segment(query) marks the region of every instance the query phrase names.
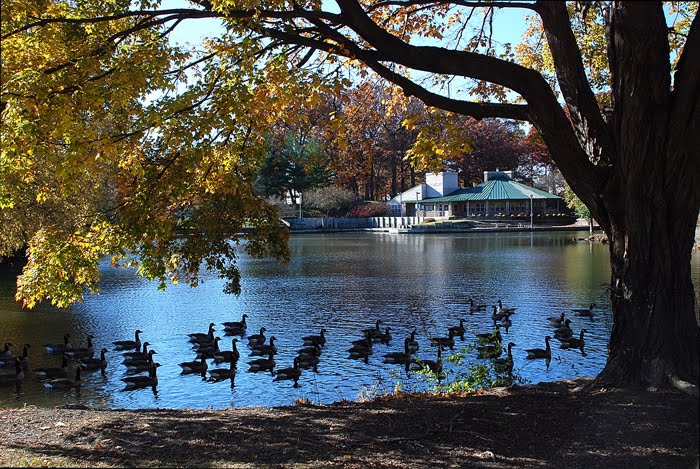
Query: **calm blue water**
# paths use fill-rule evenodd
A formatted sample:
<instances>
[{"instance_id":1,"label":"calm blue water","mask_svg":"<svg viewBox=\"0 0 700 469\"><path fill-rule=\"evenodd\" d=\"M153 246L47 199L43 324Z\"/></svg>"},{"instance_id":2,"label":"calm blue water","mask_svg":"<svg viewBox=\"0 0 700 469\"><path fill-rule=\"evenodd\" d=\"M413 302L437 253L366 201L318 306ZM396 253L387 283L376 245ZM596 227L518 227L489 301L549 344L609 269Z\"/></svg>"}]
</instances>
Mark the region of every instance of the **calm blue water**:
<instances>
[{"instance_id":1,"label":"calm blue water","mask_svg":"<svg viewBox=\"0 0 700 469\"><path fill-rule=\"evenodd\" d=\"M515 371L532 382L594 375L603 367L611 321L607 289L610 273L607 246L573 241L578 233L507 233L428 235L353 234L295 235L291 240L292 261L285 266L271 260L241 259L243 293L238 297L223 294L223 281L208 273L198 288L172 284L165 292L157 291L157 284L140 279L132 270L103 267L102 293L63 311L45 305L26 312L13 300L14 278L0 278L0 340L17 344L30 343L30 369L41 366L59 366L60 358L46 354L41 344L60 341L66 331L79 343L89 333L93 334L96 349L107 347L109 364L105 376L97 372L84 373L81 391L46 391L30 371L21 388L0 387L0 407L74 405L107 408L212 408L287 405L302 397L316 403L329 403L344 399L355 400L392 390L398 382L406 390L424 389L425 383L414 374L407 375L400 366L383 364L383 353L403 350L403 339L413 327L418 327L419 357L435 359L436 348L431 346L427 337L441 335L465 317L468 337L493 330L489 312L469 314L468 297L489 305L501 299L504 305L518 308L503 342L514 341ZM185 334L206 331L209 322L238 321L247 312L250 335L263 327L278 339L277 367L290 367L297 349L302 347L301 337L327 329L327 340L317 372L304 371L296 389L290 381L273 382L272 374L247 372L248 350L243 344L236 380L217 383L204 382L199 375L181 375L180 362L193 360L195 356ZM142 329L141 338L157 351L159 385L155 394L150 388L126 392L120 379L127 375L120 353L113 350L112 340L133 339L134 329ZM543 360L525 360L525 348L544 347L544 336L553 332L546 319L572 307L583 307L593 302L599 306L595 318L573 318L572 327L577 334L581 327L587 328L585 355L578 350L560 350L558 341L553 341L553 359L547 368ZM377 344L368 364L346 358L352 340L361 338L360 329L372 327L378 318L391 328L394 338L388 345ZM222 336L221 349L231 349L231 337ZM693 259L694 274L700 271L697 255ZM477 361L473 353L468 361Z\"/></svg>"}]
</instances>

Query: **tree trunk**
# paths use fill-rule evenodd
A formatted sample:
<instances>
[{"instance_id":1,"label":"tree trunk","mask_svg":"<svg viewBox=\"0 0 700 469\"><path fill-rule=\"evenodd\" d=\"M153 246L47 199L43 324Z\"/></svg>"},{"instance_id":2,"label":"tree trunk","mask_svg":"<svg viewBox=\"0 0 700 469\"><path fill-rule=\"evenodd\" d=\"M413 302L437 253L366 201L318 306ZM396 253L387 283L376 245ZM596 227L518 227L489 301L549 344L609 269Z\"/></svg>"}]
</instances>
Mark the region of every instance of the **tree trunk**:
<instances>
[{"instance_id":1,"label":"tree trunk","mask_svg":"<svg viewBox=\"0 0 700 469\"><path fill-rule=\"evenodd\" d=\"M626 204L626 220L613 222L609 233L612 275L611 282L611 301L614 318L609 347L609 357L605 367L598 377L597 384L615 385L638 384L659 387L681 380L698 385L698 346L699 332L695 311L695 298L691 278L690 263L697 213L678 216L671 211L649 209L641 202ZM632 230L625 230L625 223L644 217L646 222Z\"/></svg>"}]
</instances>

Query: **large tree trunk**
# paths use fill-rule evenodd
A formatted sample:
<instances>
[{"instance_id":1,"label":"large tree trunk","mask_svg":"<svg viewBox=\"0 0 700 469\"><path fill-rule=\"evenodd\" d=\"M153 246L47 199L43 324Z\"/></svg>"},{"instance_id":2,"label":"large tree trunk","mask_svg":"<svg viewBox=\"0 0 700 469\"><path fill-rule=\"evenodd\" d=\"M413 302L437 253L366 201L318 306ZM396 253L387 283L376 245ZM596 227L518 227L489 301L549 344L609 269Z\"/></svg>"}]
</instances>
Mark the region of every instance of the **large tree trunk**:
<instances>
[{"instance_id":1,"label":"large tree trunk","mask_svg":"<svg viewBox=\"0 0 700 469\"><path fill-rule=\"evenodd\" d=\"M678 214L660 197L639 188L631 188L626 200L624 212L619 219L612 220L608 232L611 260L611 302L614 319L609 345L609 356L607 364L597 380L598 384L619 385L633 384L661 386L671 383L676 384L678 379L698 385L698 325L696 320L694 291L691 279L690 262L697 212ZM650 185L661 188L663 181L658 178Z\"/></svg>"}]
</instances>

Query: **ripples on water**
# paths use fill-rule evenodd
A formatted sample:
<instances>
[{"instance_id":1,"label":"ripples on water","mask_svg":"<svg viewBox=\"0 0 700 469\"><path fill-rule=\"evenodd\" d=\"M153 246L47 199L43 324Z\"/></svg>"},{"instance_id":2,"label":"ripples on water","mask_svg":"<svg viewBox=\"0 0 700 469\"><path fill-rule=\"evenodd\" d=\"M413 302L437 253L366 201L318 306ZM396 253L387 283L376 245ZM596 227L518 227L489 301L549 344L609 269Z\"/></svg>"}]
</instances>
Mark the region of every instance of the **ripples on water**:
<instances>
[{"instance_id":1,"label":"ripples on water","mask_svg":"<svg viewBox=\"0 0 700 469\"><path fill-rule=\"evenodd\" d=\"M464 317L468 340L474 333L493 330L489 312L469 314L468 297L489 305L501 299L504 305L518 307L509 332L502 340L518 344L513 350L516 372L533 383L597 374L604 364L611 321L607 289L610 273L607 246L571 241L578 233L505 233L450 235L331 234L292 236L292 262L283 266L272 260L241 259L243 293L238 297L222 294L223 281L208 273L198 288L172 284L165 292L158 292L155 284L138 278L131 270L103 267L103 292L63 312L46 306L22 312L13 299L14 279L5 278L0 281L0 340L13 342L17 352L25 341L31 343L30 368L60 365L60 358L46 355L41 344L60 341L66 331L77 341L92 332L96 349L109 348L107 374L85 372L81 391L45 391L31 373L19 390L0 388L0 405L12 407L26 405L46 406L77 404L105 408L213 408L288 405L301 397L317 404L356 399L392 390L399 381L405 390L423 389L424 383L413 374L408 377L401 366L382 364L384 352L403 350L403 340L414 326L418 328L419 357L435 359L436 348L429 345L428 337L443 334ZM275 382L269 373L248 373L248 349L243 344L235 382L204 383L199 375L181 375L178 363L195 359L186 334L206 331L209 323L240 320L243 313L248 313L248 333L257 333L262 326L278 339L277 367L290 367L296 350L302 347L301 337L327 329L327 340L317 372L304 371L296 389L290 381ZM142 341L149 341L157 352L159 385L156 394L150 388L124 392L120 378L127 376L120 353L113 351L113 340L133 339L134 329L142 329ZM543 360L525 360L525 348L544 347L544 335L553 332L546 319L572 307L584 307L594 301L598 306L595 318L571 317L574 332L587 328L585 356L578 350L559 350L559 341L552 341L553 358L548 369ZM378 318L390 327L394 338L389 345L377 344L368 364L346 358L351 341L361 337L360 329L372 327ZM231 337L222 336L221 349L231 349Z\"/></svg>"}]
</instances>

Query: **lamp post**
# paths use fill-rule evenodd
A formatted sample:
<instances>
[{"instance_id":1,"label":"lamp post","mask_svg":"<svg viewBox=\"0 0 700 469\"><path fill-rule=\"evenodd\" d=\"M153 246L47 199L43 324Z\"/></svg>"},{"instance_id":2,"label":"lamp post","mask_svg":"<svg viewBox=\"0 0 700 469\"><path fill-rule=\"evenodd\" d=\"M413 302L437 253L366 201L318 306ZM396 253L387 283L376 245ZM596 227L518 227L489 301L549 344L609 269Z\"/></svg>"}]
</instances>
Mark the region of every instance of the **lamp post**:
<instances>
[{"instance_id":1,"label":"lamp post","mask_svg":"<svg viewBox=\"0 0 700 469\"><path fill-rule=\"evenodd\" d=\"M531 204L530 211L530 229L533 229L533 195L531 194L529 195Z\"/></svg>"}]
</instances>

